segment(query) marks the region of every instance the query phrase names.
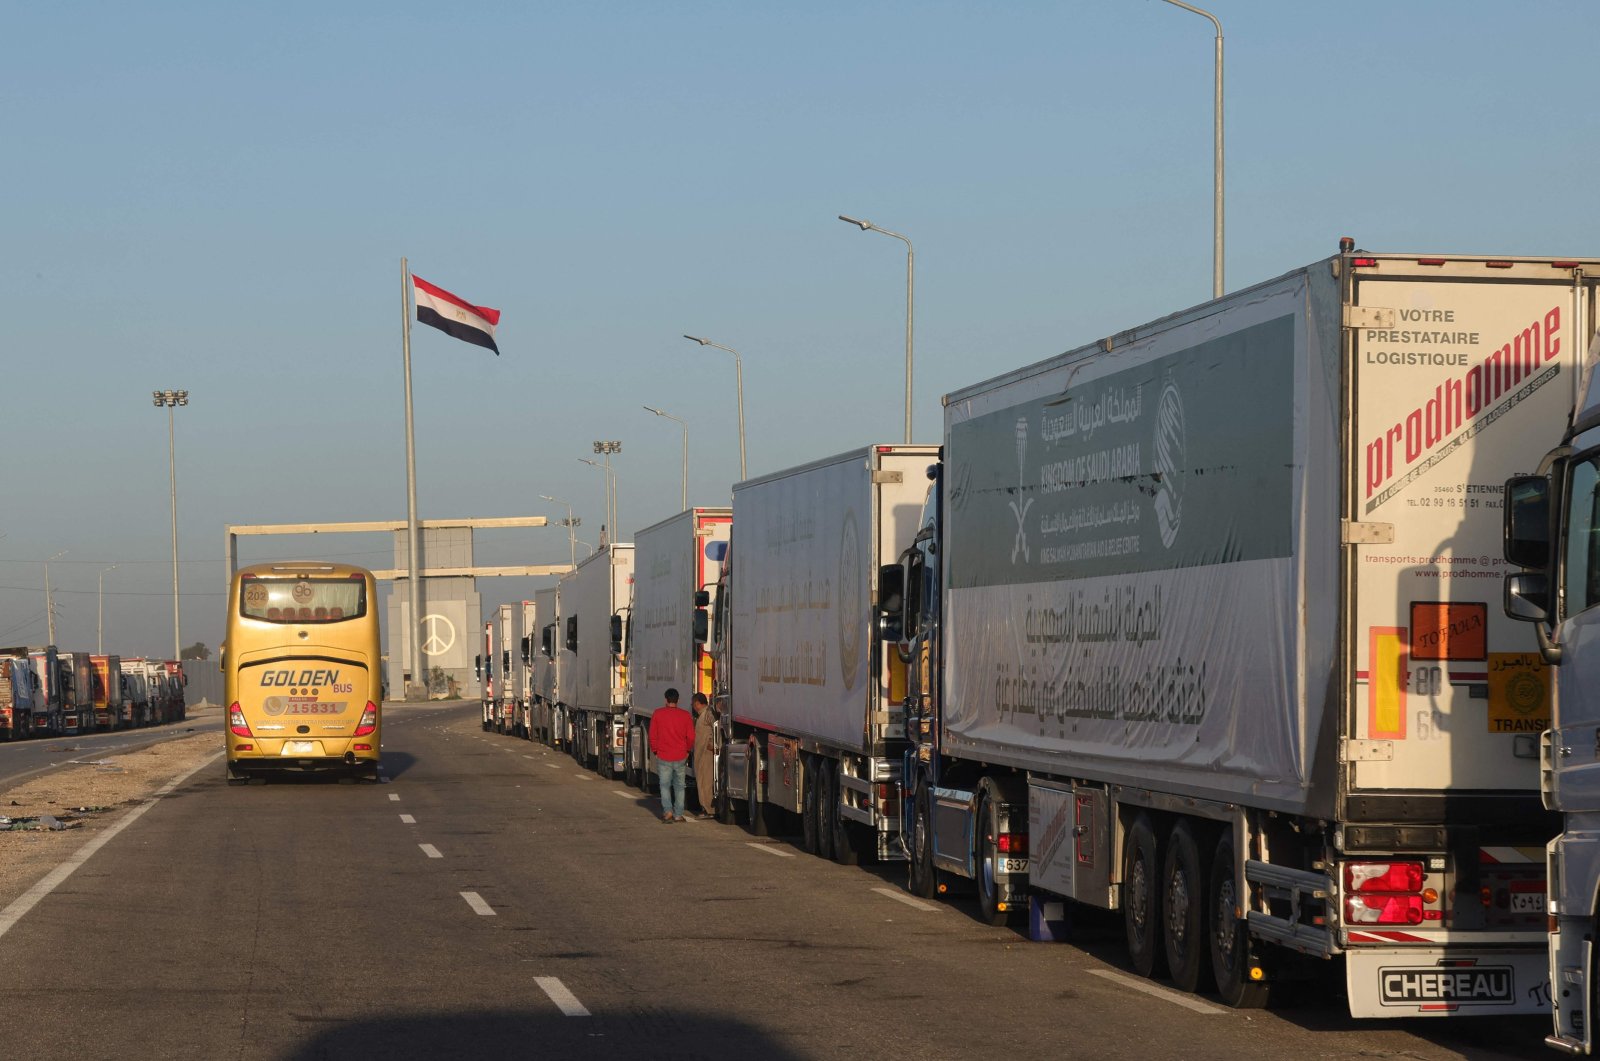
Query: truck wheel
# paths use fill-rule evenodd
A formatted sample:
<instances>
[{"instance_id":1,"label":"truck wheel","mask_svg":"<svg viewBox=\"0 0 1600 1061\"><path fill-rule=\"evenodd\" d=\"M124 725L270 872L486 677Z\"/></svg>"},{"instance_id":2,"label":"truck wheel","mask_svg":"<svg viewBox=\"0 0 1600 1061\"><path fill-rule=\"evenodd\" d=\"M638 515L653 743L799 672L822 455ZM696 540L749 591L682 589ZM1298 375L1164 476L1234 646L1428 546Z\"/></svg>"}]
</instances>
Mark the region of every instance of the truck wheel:
<instances>
[{"instance_id":1,"label":"truck wheel","mask_svg":"<svg viewBox=\"0 0 1600 1061\"><path fill-rule=\"evenodd\" d=\"M994 804L988 792L984 791L980 797L974 835L974 864L981 922L994 927L1004 926L1010 917L1008 911L999 909L1000 897L994 871L1000 857L998 849Z\"/></svg>"},{"instance_id":2,"label":"truck wheel","mask_svg":"<svg viewBox=\"0 0 1600 1061\"><path fill-rule=\"evenodd\" d=\"M935 896L937 888L937 873L933 863L931 829L931 796L924 781L917 789L915 800L914 822L909 850L908 890L915 896L926 899Z\"/></svg>"},{"instance_id":3,"label":"truck wheel","mask_svg":"<svg viewBox=\"0 0 1600 1061\"><path fill-rule=\"evenodd\" d=\"M764 805L758 789L759 779L759 747L752 743L747 761L745 827L751 835L761 837L767 836L769 831Z\"/></svg>"},{"instance_id":4,"label":"truck wheel","mask_svg":"<svg viewBox=\"0 0 1600 1061\"><path fill-rule=\"evenodd\" d=\"M834 856L834 837L838 815L837 811L838 801L836 763L832 760L819 757L814 760L818 768L817 805L817 854L822 858L831 860Z\"/></svg>"},{"instance_id":5,"label":"truck wheel","mask_svg":"<svg viewBox=\"0 0 1600 1061\"><path fill-rule=\"evenodd\" d=\"M860 849L857 837L858 828L841 814L844 798L843 773L842 764L834 763L833 779L834 810L831 816L832 846L832 856L835 862L841 865L854 866L860 862Z\"/></svg>"},{"instance_id":6,"label":"truck wheel","mask_svg":"<svg viewBox=\"0 0 1600 1061\"><path fill-rule=\"evenodd\" d=\"M802 848L808 853L819 854L818 790L820 778L819 762L815 757L807 755L802 757L802 767L800 774L803 786L801 802Z\"/></svg>"},{"instance_id":7,"label":"truck wheel","mask_svg":"<svg viewBox=\"0 0 1600 1061\"><path fill-rule=\"evenodd\" d=\"M1144 977L1158 977L1164 972L1164 955L1160 940L1161 910L1161 868L1156 837L1148 815L1141 813L1135 820L1125 840L1122 888L1122 900L1128 951L1134 971Z\"/></svg>"},{"instance_id":8,"label":"truck wheel","mask_svg":"<svg viewBox=\"0 0 1600 1061\"><path fill-rule=\"evenodd\" d=\"M600 736L597 742L595 761L595 770L601 778L609 780L614 777L614 740L611 724L608 720L601 719L598 729Z\"/></svg>"},{"instance_id":9,"label":"truck wheel","mask_svg":"<svg viewBox=\"0 0 1600 1061\"><path fill-rule=\"evenodd\" d=\"M1174 987L1189 992L1204 990L1210 972L1206 928L1206 886L1208 880L1191 823L1184 819L1173 828L1167 847L1163 876L1163 946Z\"/></svg>"},{"instance_id":10,"label":"truck wheel","mask_svg":"<svg viewBox=\"0 0 1600 1061\"><path fill-rule=\"evenodd\" d=\"M1268 983L1249 979L1251 961L1247 921L1242 916L1241 893L1234 874L1235 853L1231 832L1225 830L1214 850L1210 872L1207 932L1211 967L1219 995L1226 1004L1236 1009L1256 1009L1267 1005L1269 991Z\"/></svg>"}]
</instances>

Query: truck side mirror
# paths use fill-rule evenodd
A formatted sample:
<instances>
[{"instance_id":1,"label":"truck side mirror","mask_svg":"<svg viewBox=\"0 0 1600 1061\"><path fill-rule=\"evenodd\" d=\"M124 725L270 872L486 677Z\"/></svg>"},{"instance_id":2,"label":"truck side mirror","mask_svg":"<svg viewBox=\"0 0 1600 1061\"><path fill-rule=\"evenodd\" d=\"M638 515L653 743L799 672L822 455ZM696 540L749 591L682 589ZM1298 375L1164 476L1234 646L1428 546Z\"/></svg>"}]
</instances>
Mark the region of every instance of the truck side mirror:
<instances>
[{"instance_id":1,"label":"truck side mirror","mask_svg":"<svg viewBox=\"0 0 1600 1061\"><path fill-rule=\"evenodd\" d=\"M876 606L877 614L877 637L881 642L898 642L901 638L903 629L904 585L904 568L897 563L883 566L879 569Z\"/></svg>"},{"instance_id":2,"label":"truck side mirror","mask_svg":"<svg viewBox=\"0 0 1600 1061\"><path fill-rule=\"evenodd\" d=\"M697 606L693 613L692 622L692 638L698 644L704 644L709 638L709 619L708 612L705 606ZM704 594L697 594L698 597Z\"/></svg>"},{"instance_id":3,"label":"truck side mirror","mask_svg":"<svg viewBox=\"0 0 1600 1061\"><path fill-rule=\"evenodd\" d=\"M1526 622L1545 623L1549 617L1549 589L1548 576L1542 572L1523 572L1506 576L1504 583L1504 609L1507 616L1512 619Z\"/></svg>"},{"instance_id":4,"label":"truck side mirror","mask_svg":"<svg viewBox=\"0 0 1600 1061\"><path fill-rule=\"evenodd\" d=\"M502 654L502 674L509 674L511 670L511 654L509 650L505 650Z\"/></svg>"},{"instance_id":5,"label":"truck side mirror","mask_svg":"<svg viewBox=\"0 0 1600 1061\"><path fill-rule=\"evenodd\" d=\"M474 674L476 678L481 680L482 676L482 669L483 659L481 655L474 656Z\"/></svg>"},{"instance_id":6,"label":"truck side mirror","mask_svg":"<svg viewBox=\"0 0 1600 1061\"><path fill-rule=\"evenodd\" d=\"M531 663L531 635L523 636L520 640L520 656L522 664L527 665Z\"/></svg>"},{"instance_id":7,"label":"truck side mirror","mask_svg":"<svg viewBox=\"0 0 1600 1061\"><path fill-rule=\"evenodd\" d=\"M1503 497L1503 556L1508 562L1521 568L1541 570L1548 568L1550 559L1551 495L1550 480L1544 476L1519 476L1506 480Z\"/></svg>"},{"instance_id":8,"label":"truck side mirror","mask_svg":"<svg viewBox=\"0 0 1600 1061\"><path fill-rule=\"evenodd\" d=\"M565 643L568 651L576 652L578 648L578 616L572 616L567 619Z\"/></svg>"},{"instance_id":9,"label":"truck side mirror","mask_svg":"<svg viewBox=\"0 0 1600 1061\"><path fill-rule=\"evenodd\" d=\"M710 603L710 593L706 590L702 589L695 592L693 596L693 607L703 609L708 607Z\"/></svg>"},{"instance_id":10,"label":"truck side mirror","mask_svg":"<svg viewBox=\"0 0 1600 1061\"><path fill-rule=\"evenodd\" d=\"M613 614L610 619L610 631L611 651L613 655L621 655L623 648L623 620L621 614Z\"/></svg>"}]
</instances>

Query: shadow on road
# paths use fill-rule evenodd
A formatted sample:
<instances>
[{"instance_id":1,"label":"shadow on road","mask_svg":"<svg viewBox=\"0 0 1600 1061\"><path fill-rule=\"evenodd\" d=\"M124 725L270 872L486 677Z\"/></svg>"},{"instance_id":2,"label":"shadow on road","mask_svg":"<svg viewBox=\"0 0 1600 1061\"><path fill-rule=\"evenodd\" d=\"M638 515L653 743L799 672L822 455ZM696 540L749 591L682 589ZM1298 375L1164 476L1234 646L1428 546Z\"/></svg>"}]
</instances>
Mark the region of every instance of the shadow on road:
<instances>
[{"instance_id":1,"label":"shadow on road","mask_svg":"<svg viewBox=\"0 0 1600 1061\"><path fill-rule=\"evenodd\" d=\"M297 1014L294 1019L309 1023L325 1021L331 1025L281 1057L285 1061L363 1061L378 1056L390 1061L430 1061L450 1057L490 1058L602 1057L612 1061L632 1057L758 1058L764 1061L789 1061L800 1056L781 1047L763 1031L729 1019L653 1005L630 1012L573 1017L559 1016L549 1009L495 1010L472 1014L401 1015L354 1020Z\"/></svg>"}]
</instances>

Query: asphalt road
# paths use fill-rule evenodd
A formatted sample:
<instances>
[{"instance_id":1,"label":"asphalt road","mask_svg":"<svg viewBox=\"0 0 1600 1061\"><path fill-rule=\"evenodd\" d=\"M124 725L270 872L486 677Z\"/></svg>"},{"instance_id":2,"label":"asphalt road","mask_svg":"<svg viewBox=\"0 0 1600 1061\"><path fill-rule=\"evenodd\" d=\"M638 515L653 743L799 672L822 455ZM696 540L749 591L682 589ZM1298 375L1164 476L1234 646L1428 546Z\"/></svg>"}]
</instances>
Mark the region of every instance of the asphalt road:
<instances>
[{"instance_id":1,"label":"asphalt road","mask_svg":"<svg viewBox=\"0 0 1600 1061\"><path fill-rule=\"evenodd\" d=\"M210 763L153 805L0 937L0 1058L651 1058L1223 1058L1545 1058L1543 1020L1521 1019L1354 1023L1330 990L1310 989L1286 1009L1240 1013L1130 977L1113 931L1077 944L1033 944L1014 931L981 926L968 904L909 902L899 866L846 868L804 854L786 839L756 841L737 828L708 822L662 825L653 799L581 770L560 752L480 731L476 704L386 710L384 784L279 783L228 788Z\"/></svg>"},{"instance_id":2,"label":"asphalt road","mask_svg":"<svg viewBox=\"0 0 1600 1061\"><path fill-rule=\"evenodd\" d=\"M187 720L152 727L60 738L30 739L0 743L0 790L72 760L91 760L137 749L200 732L220 731L221 708L198 708L190 707Z\"/></svg>"}]
</instances>

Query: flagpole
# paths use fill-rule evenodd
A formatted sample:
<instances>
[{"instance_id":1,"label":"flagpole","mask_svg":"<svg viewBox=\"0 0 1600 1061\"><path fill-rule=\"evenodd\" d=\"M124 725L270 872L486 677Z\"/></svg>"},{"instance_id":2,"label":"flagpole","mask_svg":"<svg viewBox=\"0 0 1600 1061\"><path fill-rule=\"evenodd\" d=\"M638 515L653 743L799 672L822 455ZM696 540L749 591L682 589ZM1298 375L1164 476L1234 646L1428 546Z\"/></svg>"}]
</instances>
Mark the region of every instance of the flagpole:
<instances>
[{"instance_id":1,"label":"flagpole","mask_svg":"<svg viewBox=\"0 0 1600 1061\"><path fill-rule=\"evenodd\" d=\"M409 598L410 618L408 635L412 668L412 682L405 692L406 699L425 700L427 696L426 673L421 654L421 631L419 560L419 525L417 507L410 338L410 278L407 259L402 256L402 304L408 515Z\"/></svg>"}]
</instances>

